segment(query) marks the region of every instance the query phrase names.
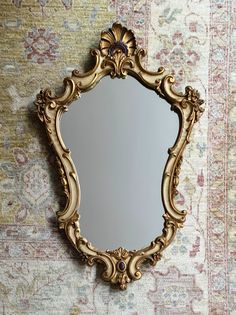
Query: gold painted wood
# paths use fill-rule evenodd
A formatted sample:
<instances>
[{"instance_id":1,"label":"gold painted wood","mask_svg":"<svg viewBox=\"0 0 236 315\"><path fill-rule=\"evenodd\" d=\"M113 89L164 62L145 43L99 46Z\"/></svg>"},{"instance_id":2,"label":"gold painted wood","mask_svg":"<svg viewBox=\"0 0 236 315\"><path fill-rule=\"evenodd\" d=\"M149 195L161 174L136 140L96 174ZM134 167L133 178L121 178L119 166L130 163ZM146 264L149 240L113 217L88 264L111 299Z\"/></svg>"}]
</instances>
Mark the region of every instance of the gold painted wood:
<instances>
[{"instance_id":1,"label":"gold painted wood","mask_svg":"<svg viewBox=\"0 0 236 315\"><path fill-rule=\"evenodd\" d=\"M102 275L103 279L119 286L120 289L126 289L128 283L141 278L142 274L140 268L143 262L147 262L154 266L161 257L162 252L172 241L178 228L182 227L186 216L186 211L180 211L175 207L174 200L178 183L183 151L189 139L193 126L199 119L203 112L202 103L198 91L189 86L185 87L185 93L181 94L176 92L172 87L176 79L161 66L156 73L148 71L142 67L142 59L147 53L142 49L137 49L134 33L115 22L110 30L102 33L99 48L90 51L95 60L95 66L89 71L84 73L74 70L71 77L64 78L64 94L57 96L47 89L40 91L35 102L39 118L45 126L50 142L54 149L57 159L60 175L67 201L65 209L57 212L59 228L64 229L68 238L79 253L81 260L91 266L95 263L101 263L105 267ZM152 241L147 247L133 251L129 251L122 247L112 251L102 251L96 248L81 235L79 222L80 190L79 180L71 157L70 150L65 147L60 131L60 118L63 112L67 111L70 104L84 93L95 86L103 77L108 75L124 79L128 74L134 77L144 86L155 91L159 96L165 99L179 116L180 124L177 140L173 147L169 149L169 157L164 171L162 185L162 196L164 208L164 225L161 236Z\"/></svg>"}]
</instances>

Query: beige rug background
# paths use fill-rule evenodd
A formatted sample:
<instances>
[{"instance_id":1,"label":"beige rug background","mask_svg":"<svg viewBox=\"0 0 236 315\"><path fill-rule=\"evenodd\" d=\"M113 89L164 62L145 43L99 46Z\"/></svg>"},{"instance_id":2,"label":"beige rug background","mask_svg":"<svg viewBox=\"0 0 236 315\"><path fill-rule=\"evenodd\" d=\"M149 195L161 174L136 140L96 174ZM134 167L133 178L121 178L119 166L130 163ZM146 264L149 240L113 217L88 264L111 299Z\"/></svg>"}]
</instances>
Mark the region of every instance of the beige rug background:
<instances>
[{"instance_id":1,"label":"beige rug background","mask_svg":"<svg viewBox=\"0 0 236 315\"><path fill-rule=\"evenodd\" d=\"M236 163L235 128L236 119L235 100L236 64L235 60L236 16L236 3L232 0L194 0L190 1L150 0L87 0L2 0L0 6L0 136L0 314L70 315L85 314L153 314L162 315L187 314L210 314L215 315L236 314L235 298L236 293L235 248ZM149 268L141 280L134 283L124 292L114 291L96 276L96 269L78 265L76 254L57 228L55 213L60 207L60 188L53 158L48 148L46 136L34 113L32 103L39 89L49 87L57 89L61 87L63 78L71 73L74 68L82 69L89 59L89 49L97 46L101 30L109 28L114 21L118 21L134 30L140 46L148 49L147 67L154 70L160 65L174 69L180 91L186 85L191 85L198 89L205 100L206 111L200 122L195 128L192 140L185 153L177 202L179 206L187 209L189 213L186 224L155 268Z\"/></svg>"}]
</instances>

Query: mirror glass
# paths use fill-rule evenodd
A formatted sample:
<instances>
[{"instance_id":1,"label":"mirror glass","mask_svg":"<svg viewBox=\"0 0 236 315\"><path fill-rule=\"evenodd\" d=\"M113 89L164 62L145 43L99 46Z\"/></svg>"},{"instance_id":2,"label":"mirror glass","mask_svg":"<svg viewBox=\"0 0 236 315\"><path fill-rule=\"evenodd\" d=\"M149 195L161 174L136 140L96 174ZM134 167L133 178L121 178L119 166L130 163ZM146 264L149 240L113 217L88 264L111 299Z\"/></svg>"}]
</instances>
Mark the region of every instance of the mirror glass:
<instances>
[{"instance_id":1,"label":"mirror glass","mask_svg":"<svg viewBox=\"0 0 236 315\"><path fill-rule=\"evenodd\" d=\"M135 79L129 76L125 79L112 79L108 77L103 78L92 90L82 94L81 98L70 105L68 112L62 115L61 132L64 143L72 152L72 158L75 164L79 178L81 189L80 222L81 234L99 249L114 249L122 246L129 250L139 249L150 244L157 236L161 235L164 221L162 217L164 211L161 196L161 184L163 172L168 156L167 150L175 143L179 128L178 116L170 110L170 105L153 91L146 88Z\"/></svg>"}]
</instances>

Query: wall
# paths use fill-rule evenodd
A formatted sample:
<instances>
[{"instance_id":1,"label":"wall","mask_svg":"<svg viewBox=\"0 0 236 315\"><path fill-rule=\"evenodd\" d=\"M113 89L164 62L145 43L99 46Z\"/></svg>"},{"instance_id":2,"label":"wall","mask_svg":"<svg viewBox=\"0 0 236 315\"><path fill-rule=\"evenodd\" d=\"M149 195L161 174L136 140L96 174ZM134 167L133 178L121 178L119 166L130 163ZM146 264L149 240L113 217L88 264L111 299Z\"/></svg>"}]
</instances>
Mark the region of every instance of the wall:
<instances>
[{"instance_id":1,"label":"wall","mask_svg":"<svg viewBox=\"0 0 236 315\"><path fill-rule=\"evenodd\" d=\"M0 210L1 234L0 261L0 313L5 314L140 314L212 314L216 315L235 314L235 233L235 217L234 212L236 187L234 182L236 166L234 161L236 149L234 144L236 113L234 108L235 82L235 20L236 5L233 0L185 0L181 1L155 0L117 1L41 0L37 1L23 0L2 0L0 6L0 23L1 27L0 46L1 89L0 94L0 131L1 135L0 194L1 205ZM185 153L178 195L176 201L180 207L187 209L189 214L185 225L155 268L147 268L142 280L134 283L124 292L115 291L97 277L96 268L89 268L78 263L77 255L57 228L55 213L61 206L61 187L58 182L53 156L48 148L46 136L36 117L32 101L39 89L47 87L58 89L62 84L62 80L75 68L83 69L83 65L87 64L89 49L98 45L100 31L109 27L113 21L119 21L135 31L139 45L148 49L147 67L154 70L160 65L168 67L174 66L178 89L183 90L184 86L191 85L199 89L205 101L206 110L200 122L195 128L191 141Z\"/></svg>"}]
</instances>

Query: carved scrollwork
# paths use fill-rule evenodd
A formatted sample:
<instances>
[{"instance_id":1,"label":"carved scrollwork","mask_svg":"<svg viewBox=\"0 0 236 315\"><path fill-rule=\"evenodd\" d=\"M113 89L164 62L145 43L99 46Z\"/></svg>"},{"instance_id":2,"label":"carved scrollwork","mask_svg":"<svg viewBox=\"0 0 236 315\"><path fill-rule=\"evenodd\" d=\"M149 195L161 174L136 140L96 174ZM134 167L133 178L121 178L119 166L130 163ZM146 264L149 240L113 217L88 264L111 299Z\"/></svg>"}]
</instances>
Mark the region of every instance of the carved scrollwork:
<instances>
[{"instance_id":1,"label":"carved scrollwork","mask_svg":"<svg viewBox=\"0 0 236 315\"><path fill-rule=\"evenodd\" d=\"M37 95L35 103L38 116L45 127L51 144L54 149L62 182L67 200L65 208L57 213L60 228L65 230L66 235L78 252L81 260L91 266L96 262L105 266L102 275L103 279L117 285L121 289L126 289L128 283L141 278L142 274L140 267L144 261L154 266L161 258L162 252L172 241L178 228L182 227L186 216L186 211L180 211L175 207L174 198L178 184L183 152L189 140L193 125L198 121L204 110L202 106L203 102L200 98L198 91L188 86L183 94L175 92L173 85L176 79L161 66L156 72L147 71L142 65L142 60L146 53L143 49L137 49L136 42L133 32L119 24L115 22L110 30L102 33L99 48L91 51L92 56L96 59L94 68L84 74L74 69L71 77L64 80L64 92L59 96L54 96L50 90L46 89ZM164 172L162 186L162 193L164 209L164 224L162 235L158 237L146 247L139 250L129 251L121 247L111 251L104 251L96 249L91 243L82 236L80 230L78 209L80 204L80 188L78 176L69 151L65 146L60 131L60 117L72 101L79 97L81 92L85 92L94 87L106 75L122 78L128 75L135 77L141 84L153 90L170 104L172 109L180 116L180 128L176 142L173 147L169 149L169 157Z\"/></svg>"}]
</instances>

